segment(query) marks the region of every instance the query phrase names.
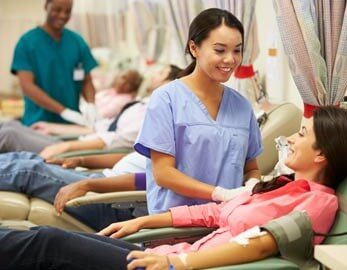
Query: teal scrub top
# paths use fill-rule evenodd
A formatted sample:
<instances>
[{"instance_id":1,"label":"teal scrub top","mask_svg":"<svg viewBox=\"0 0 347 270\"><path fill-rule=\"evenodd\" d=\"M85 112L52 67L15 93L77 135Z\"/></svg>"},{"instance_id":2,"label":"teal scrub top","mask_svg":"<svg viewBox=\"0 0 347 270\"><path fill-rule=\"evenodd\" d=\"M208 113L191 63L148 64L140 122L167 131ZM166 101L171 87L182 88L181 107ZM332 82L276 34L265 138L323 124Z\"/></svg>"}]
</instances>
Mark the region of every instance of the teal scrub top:
<instances>
[{"instance_id":1,"label":"teal scrub top","mask_svg":"<svg viewBox=\"0 0 347 270\"><path fill-rule=\"evenodd\" d=\"M14 54L11 68L11 72L15 74L19 71L28 71L34 74L35 83L47 93L52 98L62 104L66 107L76 111L79 111L79 100L82 89L83 79L77 79L74 73L76 69L83 69L85 75L89 74L92 69L98 65L93 57L88 46L81 36L70 30L64 29L61 39L58 41L54 40L49 34L40 27L36 27L23 35L17 43ZM66 122L59 115L46 110L42 108L25 95L24 98L25 104L24 113L22 119L23 124L30 125L38 121L61 122Z\"/></svg>"}]
</instances>

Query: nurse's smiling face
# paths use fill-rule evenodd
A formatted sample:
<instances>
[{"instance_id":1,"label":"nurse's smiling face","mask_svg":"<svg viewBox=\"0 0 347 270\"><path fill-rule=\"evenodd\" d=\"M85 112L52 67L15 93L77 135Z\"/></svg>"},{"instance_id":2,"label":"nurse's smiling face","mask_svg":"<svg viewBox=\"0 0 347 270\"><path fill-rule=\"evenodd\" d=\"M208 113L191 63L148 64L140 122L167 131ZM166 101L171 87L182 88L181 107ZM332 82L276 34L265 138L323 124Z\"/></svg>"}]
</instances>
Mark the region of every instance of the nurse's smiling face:
<instances>
[{"instance_id":1,"label":"nurse's smiling face","mask_svg":"<svg viewBox=\"0 0 347 270\"><path fill-rule=\"evenodd\" d=\"M206 39L203 40L199 46L192 39L189 43L190 50L196 61L196 70L200 73L208 76L210 80L217 82L226 82L230 77L235 68L241 64L242 58L242 36L238 29L230 27L222 23L220 26L210 31Z\"/></svg>"},{"instance_id":2,"label":"nurse's smiling face","mask_svg":"<svg viewBox=\"0 0 347 270\"><path fill-rule=\"evenodd\" d=\"M47 11L46 23L52 30L57 31L62 31L64 27L69 20L71 16L72 6L72 0L49 0L51 1L46 1L45 7L46 13Z\"/></svg>"}]
</instances>

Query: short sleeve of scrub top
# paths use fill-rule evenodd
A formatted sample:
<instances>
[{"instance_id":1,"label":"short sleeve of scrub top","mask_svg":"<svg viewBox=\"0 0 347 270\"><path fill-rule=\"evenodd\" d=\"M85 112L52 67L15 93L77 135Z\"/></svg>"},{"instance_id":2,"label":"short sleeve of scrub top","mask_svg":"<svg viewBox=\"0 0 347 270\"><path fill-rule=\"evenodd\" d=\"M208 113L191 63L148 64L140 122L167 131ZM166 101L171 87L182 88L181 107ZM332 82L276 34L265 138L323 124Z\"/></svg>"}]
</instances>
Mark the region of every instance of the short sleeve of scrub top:
<instances>
[{"instance_id":1,"label":"short sleeve of scrub top","mask_svg":"<svg viewBox=\"0 0 347 270\"><path fill-rule=\"evenodd\" d=\"M18 70L29 71L33 71L32 62L30 59L30 55L27 51L27 47L25 45L25 41L21 38L18 42L15 48L11 70L11 73L15 75Z\"/></svg>"},{"instance_id":2,"label":"short sleeve of scrub top","mask_svg":"<svg viewBox=\"0 0 347 270\"><path fill-rule=\"evenodd\" d=\"M149 158L150 158L150 149L160 152L175 156L175 143L173 123L172 110L170 102L170 97L163 93L157 94L160 92L156 91L152 94L145 117L144 124L141 129L140 136L137 141L140 142L135 144L135 149L141 154Z\"/></svg>"}]
</instances>

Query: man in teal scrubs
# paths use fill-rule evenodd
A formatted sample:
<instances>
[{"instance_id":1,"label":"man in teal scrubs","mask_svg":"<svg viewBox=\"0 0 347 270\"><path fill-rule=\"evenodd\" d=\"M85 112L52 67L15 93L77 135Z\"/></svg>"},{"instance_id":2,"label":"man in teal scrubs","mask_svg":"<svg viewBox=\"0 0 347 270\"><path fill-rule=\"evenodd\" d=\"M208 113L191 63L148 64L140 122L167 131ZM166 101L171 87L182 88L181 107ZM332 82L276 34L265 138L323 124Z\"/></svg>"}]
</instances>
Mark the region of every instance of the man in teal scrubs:
<instances>
[{"instance_id":1,"label":"man in teal scrubs","mask_svg":"<svg viewBox=\"0 0 347 270\"><path fill-rule=\"evenodd\" d=\"M24 114L22 120L23 124L30 125L38 121L61 122L72 122L82 125L91 124L92 118L95 117L94 110L94 100L95 90L91 79L90 72L97 64L91 53L89 48L80 35L64 27L70 18L72 7L72 0L46 0L45 9L47 14L45 23L43 25L30 30L23 35L18 42L15 49L11 70L12 73L17 75L24 94L25 105ZM83 116L79 111L79 103L81 93L87 102L87 114Z\"/></svg>"}]
</instances>

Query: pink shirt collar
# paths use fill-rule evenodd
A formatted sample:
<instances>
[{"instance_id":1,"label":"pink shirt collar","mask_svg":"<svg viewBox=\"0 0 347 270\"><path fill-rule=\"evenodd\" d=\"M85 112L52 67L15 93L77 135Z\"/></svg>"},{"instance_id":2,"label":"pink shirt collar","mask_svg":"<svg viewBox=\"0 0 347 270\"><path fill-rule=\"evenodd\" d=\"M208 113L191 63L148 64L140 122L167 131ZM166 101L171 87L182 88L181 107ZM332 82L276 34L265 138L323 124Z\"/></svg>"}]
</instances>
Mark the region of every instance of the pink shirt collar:
<instances>
[{"instance_id":1,"label":"pink shirt collar","mask_svg":"<svg viewBox=\"0 0 347 270\"><path fill-rule=\"evenodd\" d=\"M306 181L310 187L311 190L320 191L332 194L335 194L335 190L322 184L317 183L312 181L304 180L303 180L298 179L294 181Z\"/></svg>"}]
</instances>

